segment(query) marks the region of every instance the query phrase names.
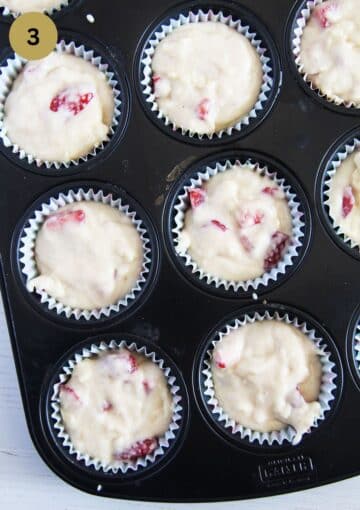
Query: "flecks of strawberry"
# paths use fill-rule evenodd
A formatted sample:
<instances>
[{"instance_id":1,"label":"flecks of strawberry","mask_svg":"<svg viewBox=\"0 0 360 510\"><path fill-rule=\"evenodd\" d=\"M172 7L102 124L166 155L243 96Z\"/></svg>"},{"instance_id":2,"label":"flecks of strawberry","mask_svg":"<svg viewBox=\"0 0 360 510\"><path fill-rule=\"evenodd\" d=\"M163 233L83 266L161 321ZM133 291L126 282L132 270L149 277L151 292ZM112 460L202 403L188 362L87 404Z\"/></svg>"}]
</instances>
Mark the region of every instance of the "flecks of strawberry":
<instances>
[{"instance_id":1,"label":"flecks of strawberry","mask_svg":"<svg viewBox=\"0 0 360 510\"><path fill-rule=\"evenodd\" d=\"M112 410L113 409L113 405L111 404L112 403L106 400L103 404L102 409L104 412L108 412Z\"/></svg>"},{"instance_id":2,"label":"flecks of strawberry","mask_svg":"<svg viewBox=\"0 0 360 510\"><path fill-rule=\"evenodd\" d=\"M200 120L206 120L207 116L208 117L210 110L210 101L208 98L204 98L198 105L196 111L197 115Z\"/></svg>"},{"instance_id":3,"label":"flecks of strawberry","mask_svg":"<svg viewBox=\"0 0 360 510\"><path fill-rule=\"evenodd\" d=\"M145 380L142 382L144 390L146 394L150 394L153 389L153 388L149 382L150 381Z\"/></svg>"},{"instance_id":4,"label":"flecks of strawberry","mask_svg":"<svg viewBox=\"0 0 360 510\"><path fill-rule=\"evenodd\" d=\"M266 256L264 263L264 268L266 272L270 270L277 265L282 258L289 241L289 236L283 232L277 231L272 235L271 244Z\"/></svg>"},{"instance_id":5,"label":"flecks of strawberry","mask_svg":"<svg viewBox=\"0 0 360 510\"><path fill-rule=\"evenodd\" d=\"M192 189L188 192L191 206L194 210L195 209L204 203L206 198L206 191L201 188L195 188L197 189Z\"/></svg>"},{"instance_id":6,"label":"flecks of strawberry","mask_svg":"<svg viewBox=\"0 0 360 510\"><path fill-rule=\"evenodd\" d=\"M158 442L156 438L148 439L138 442L128 449L120 453L114 453L114 459L118 461L134 461L147 455L151 454L158 446Z\"/></svg>"},{"instance_id":7,"label":"flecks of strawberry","mask_svg":"<svg viewBox=\"0 0 360 510\"><path fill-rule=\"evenodd\" d=\"M338 7L336 3L334 2L330 2L328 1L316 7L314 12L317 20L322 28L326 28L330 27L332 23L329 19L329 15L330 13L335 11Z\"/></svg>"},{"instance_id":8,"label":"flecks of strawberry","mask_svg":"<svg viewBox=\"0 0 360 510\"><path fill-rule=\"evenodd\" d=\"M345 218L350 214L355 204L355 198L353 192L353 190L351 186L347 186L344 190L342 201L342 216Z\"/></svg>"},{"instance_id":9,"label":"flecks of strawberry","mask_svg":"<svg viewBox=\"0 0 360 510\"><path fill-rule=\"evenodd\" d=\"M225 369L226 368L226 364L222 359L218 351L214 355L214 359L216 367L221 369Z\"/></svg>"},{"instance_id":10,"label":"flecks of strawberry","mask_svg":"<svg viewBox=\"0 0 360 510\"><path fill-rule=\"evenodd\" d=\"M242 228L251 227L262 223L265 216L265 215L262 211L258 210L254 212L251 212L247 210L243 211L240 211L236 216L238 223L241 229Z\"/></svg>"},{"instance_id":11,"label":"flecks of strawberry","mask_svg":"<svg viewBox=\"0 0 360 510\"><path fill-rule=\"evenodd\" d=\"M52 214L45 222L46 227L52 229L60 228L64 225L68 223L72 223L79 224L85 221L86 216L84 210L78 209L80 210L66 211Z\"/></svg>"},{"instance_id":12,"label":"flecks of strawberry","mask_svg":"<svg viewBox=\"0 0 360 510\"><path fill-rule=\"evenodd\" d=\"M79 396L73 388L67 384L61 384L60 387L60 392L62 392L62 391L72 396L75 400L80 401L80 397Z\"/></svg>"},{"instance_id":13,"label":"flecks of strawberry","mask_svg":"<svg viewBox=\"0 0 360 510\"><path fill-rule=\"evenodd\" d=\"M53 98L51 102L49 107L52 112L56 113L61 110L67 111L71 113L75 116L85 109L86 106L91 102L95 95L91 92L80 94L72 92L68 92L64 91Z\"/></svg>"},{"instance_id":14,"label":"flecks of strawberry","mask_svg":"<svg viewBox=\"0 0 360 510\"><path fill-rule=\"evenodd\" d=\"M267 194L273 197L276 196L279 191L279 188L277 187L271 187L269 186L262 189L262 193Z\"/></svg>"},{"instance_id":15,"label":"flecks of strawberry","mask_svg":"<svg viewBox=\"0 0 360 510\"><path fill-rule=\"evenodd\" d=\"M223 232L226 232L228 230L226 226L218 220L214 219L212 221L211 219L211 224Z\"/></svg>"},{"instance_id":16,"label":"flecks of strawberry","mask_svg":"<svg viewBox=\"0 0 360 510\"><path fill-rule=\"evenodd\" d=\"M119 354L119 359L120 359L125 363L126 369L130 374L132 374L138 370L138 364L136 358L131 353L127 352L124 352Z\"/></svg>"},{"instance_id":17,"label":"flecks of strawberry","mask_svg":"<svg viewBox=\"0 0 360 510\"><path fill-rule=\"evenodd\" d=\"M246 252L250 253L252 251L254 247L252 243L248 237L244 235L240 235L240 240L241 244Z\"/></svg>"}]
</instances>

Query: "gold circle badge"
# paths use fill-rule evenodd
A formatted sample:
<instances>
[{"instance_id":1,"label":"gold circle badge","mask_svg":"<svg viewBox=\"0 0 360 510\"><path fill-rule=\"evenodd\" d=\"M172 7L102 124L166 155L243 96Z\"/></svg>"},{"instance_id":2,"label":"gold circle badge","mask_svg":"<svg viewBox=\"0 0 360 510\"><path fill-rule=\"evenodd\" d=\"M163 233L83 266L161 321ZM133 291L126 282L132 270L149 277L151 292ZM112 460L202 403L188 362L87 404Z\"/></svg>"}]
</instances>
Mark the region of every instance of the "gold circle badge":
<instances>
[{"instance_id":1,"label":"gold circle badge","mask_svg":"<svg viewBox=\"0 0 360 510\"><path fill-rule=\"evenodd\" d=\"M54 49L56 45L58 36L56 25L47 15L37 12L30 12L20 16L15 20L11 26L9 34L10 43L13 50L22 57L28 60L35 60L43 58L50 54Z\"/></svg>"}]
</instances>

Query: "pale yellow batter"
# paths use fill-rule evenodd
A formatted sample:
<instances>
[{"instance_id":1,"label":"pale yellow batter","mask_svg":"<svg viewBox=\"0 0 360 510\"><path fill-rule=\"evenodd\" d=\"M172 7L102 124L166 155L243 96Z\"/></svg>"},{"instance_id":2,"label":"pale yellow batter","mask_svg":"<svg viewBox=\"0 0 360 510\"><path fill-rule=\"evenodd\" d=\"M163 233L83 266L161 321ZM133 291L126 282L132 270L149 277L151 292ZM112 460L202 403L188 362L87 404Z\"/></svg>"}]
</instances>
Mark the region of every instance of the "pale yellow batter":
<instances>
[{"instance_id":1,"label":"pale yellow batter","mask_svg":"<svg viewBox=\"0 0 360 510\"><path fill-rule=\"evenodd\" d=\"M351 239L355 243L360 245L360 153L356 150L353 154L348 157L338 168L335 174L331 179L330 183L329 196L327 203L329 206L329 212L335 226L341 228L341 232Z\"/></svg>"},{"instance_id":2,"label":"pale yellow batter","mask_svg":"<svg viewBox=\"0 0 360 510\"><path fill-rule=\"evenodd\" d=\"M112 305L129 293L140 276L143 260L143 248L140 236L131 220L123 213L111 206L89 201L82 201L65 206L47 218L37 235L35 246L35 257L39 275L28 283L29 290L44 290L52 297L56 298L61 304L85 310L91 310Z\"/></svg>"},{"instance_id":3,"label":"pale yellow batter","mask_svg":"<svg viewBox=\"0 0 360 510\"><path fill-rule=\"evenodd\" d=\"M259 96L263 77L262 66L259 55L246 37L232 28L217 22L203 22L184 25L176 29L162 40L156 49L152 62L154 92L161 112L166 116L178 127L200 134L212 134L235 124L253 108Z\"/></svg>"},{"instance_id":4,"label":"pale yellow batter","mask_svg":"<svg viewBox=\"0 0 360 510\"><path fill-rule=\"evenodd\" d=\"M114 99L113 92L104 73L82 58L57 52L53 52L43 60L28 62L13 84L5 103L4 120L4 129L11 142L17 145L27 153L42 161L59 162L67 162L85 156L107 139L114 112Z\"/></svg>"},{"instance_id":5,"label":"pale yellow batter","mask_svg":"<svg viewBox=\"0 0 360 510\"><path fill-rule=\"evenodd\" d=\"M278 431L289 424L295 429L298 440L311 427L320 415L319 397L322 371L319 357L315 346L310 339L293 326L274 320L264 320L242 326L223 337L214 350L212 368L216 397L225 413L237 423L255 431L264 432Z\"/></svg>"},{"instance_id":6,"label":"pale yellow batter","mask_svg":"<svg viewBox=\"0 0 360 510\"><path fill-rule=\"evenodd\" d=\"M309 77L312 83L331 99L360 104L360 13L358 0L327 0L315 8L303 32L301 43L300 61L303 66L303 70Z\"/></svg>"},{"instance_id":7,"label":"pale yellow batter","mask_svg":"<svg viewBox=\"0 0 360 510\"><path fill-rule=\"evenodd\" d=\"M163 436L169 428L173 410L172 399L165 376L157 365L145 357L121 348L118 352L102 354L97 357L81 361L75 368L69 381L60 387L60 395L61 413L65 429L69 435L72 443L79 452L101 461L106 464L115 464L121 461L130 461L153 452L157 446L159 437Z\"/></svg>"},{"instance_id":8,"label":"pale yellow batter","mask_svg":"<svg viewBox=\"0 0 360 510\"><path fill-rule=\"evenodd\" d=\"M180 231L178 250L180 254L188 253L202 270L217 278L232 281L244 281L258 277L275 267L282 258L290 241L292 230L292 221L288 202L283 192L274 181L265 176L261 176L247 166L234 165L234 167L213 177L201 188L189 192L192 205L185 214L184 228ZM196 194L201 198L195 201Z\"/></svg>"},{"instance_id":9,"label":"pale yellow batter","mask_svg":"<svg viewBox=\"0 0 360 510\"><path fill-rule=\"evenodd\" d=\"M6 7L13 12L20 13L30 12L37 11L48 11L52 9L56 9L66 2L62 0L0 0L0 7Z\"/></svg>"}]
</instances>

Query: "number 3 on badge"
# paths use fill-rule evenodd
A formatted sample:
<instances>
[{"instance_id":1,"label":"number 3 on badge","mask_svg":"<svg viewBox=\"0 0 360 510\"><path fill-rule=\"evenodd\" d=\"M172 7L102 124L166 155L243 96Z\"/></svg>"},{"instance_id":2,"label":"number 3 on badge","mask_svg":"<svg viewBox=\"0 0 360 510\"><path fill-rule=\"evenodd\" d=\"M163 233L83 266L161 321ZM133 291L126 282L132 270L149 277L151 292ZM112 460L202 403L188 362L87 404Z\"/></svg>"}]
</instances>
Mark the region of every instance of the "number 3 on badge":
<instances>
[{"instance_id":1,"label":"number 3 on badge","mask_svg":"<svg viewBox=\"0 0 360 510\"><path fill-rule=\"evenodd\" d=\"M41 13L32 12L23 14L16 19L11 26L9 36L11 46L15 53L28 60L37 60L45 57L54 50L57 42L58 35L56 26L50 17Z\"/></svg>"},{"instance_id":2,"label":"number 3 on badge","mask_svg":"<svg viewBox=\"0 0 360 510\"><path fill-rule=\"evenodd\" d=\"M39 34L39 30L36 28L30 28L29 27L28 32L30 34L30 38L27 42L29 43L27 44L33 45L31 46L37 45L40 43Z\"/></svg>"}]
</instances>

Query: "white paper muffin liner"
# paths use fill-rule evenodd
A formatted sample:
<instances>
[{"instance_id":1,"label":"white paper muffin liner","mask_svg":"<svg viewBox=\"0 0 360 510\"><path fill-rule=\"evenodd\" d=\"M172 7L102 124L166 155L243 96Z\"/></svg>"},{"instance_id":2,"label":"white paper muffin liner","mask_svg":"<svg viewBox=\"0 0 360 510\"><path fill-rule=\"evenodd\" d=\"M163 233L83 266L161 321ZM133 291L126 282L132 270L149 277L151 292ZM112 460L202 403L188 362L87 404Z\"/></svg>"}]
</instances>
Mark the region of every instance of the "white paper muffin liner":
<instances>
[{"instance_id":1,"label":"white paper muffin liner","mask_svg":"<svg viewBox=\"0 0 360 510\"><path fill-rule=\"evenodd\" d=\"M124 309L134 300L146 281L149 272L151 249L150 240L146 228L141 219L138 219L136 211L131 209L129 205L123 203L122 198L114 199L111 193L104 193L104 191L85 190L81 189L71 190L51 198L34 212L29 220L19 243L19 258L21 266L21 271L26 280L27 291L32 292L30 281L39 275L36 263L35 246L38 233L48 216L67 204L84 201L92 201L108 205L120 211L130 218L141 239L143 248L143 261L142 268L137 281L129 293L110 306L89 310L71 307L62 303L44 291L40 290L33 291L40 296L40 303L50 311L55 311L58 316L62 315L69 319L73 318L77 320L84 319L88 321L105 317L109 317L113 312L118 313Z\"/></svg>"},{"instance_id":2,"label":"white paper muffin liner","mask_svg":"<svg viewBox=\"0 0 360 510\"><path fill-rule=\"evenodd\" d=\"M331 217L330 212L329 203L330 195L330 191L332 183L332 179L340 166L354 151L359 150L360 146L360 141L358 138L354 138L353 140L348 143L336 154L331 163L327 172L326 177L322 191L323 198L324 204L328 209L327 215L331 222L335 233L349 246L354 249L360 250L360 245L349 237L343 230L341 226L335 224L335 220Z\"/></svg>"},{"instance_id":3,"label":"white paper muffin liner","mask_svg":"<svg viewBox=\"0 0 360 510\"><path fill-rule=\"evenodd\" d=\"M277 176L276 172L271 172L267 166L261 166L250 159L244 162L227 160L223 165L219 162L207 167L205 171L197 173L196 177L192 178L190 185L184 187L178 196L176 204L174 208L176 212L174 219L175 226L172 230L175 249L178 255L182 258L185 265L191 269L192 274L196 275L200 280L204 280L207 284L227 290L232 290L236 292L240 290L247 291L251 288L257 290L261 285L266 286L272 281L276 281L280 274L285 274L288 268L293 265L294 259L298 256L304 235L304 230L305 224L303 220L303 214L300 210L300 203L295 195L291 190L291 186L286 184L286 180ZM246 166L258 174L270 178L283 192L288 203L292 220L292 235L291 240L281 260L276 267L256 278L243 281L238 281L221 279L204 271L192 258L189 253L183 251L180 244L180 234L184 227L185 214L189 207L188 195L190 190L201 187L205 183L209 181L213 176L230 169L235 165Z\"/></svg>"},{"instance_id":4,"label":"white paper muffin liner","mask_svg":"<svg viewBox=\"0 0 360 510\"><path fill-rule=\"evenodd\" d=\"M357 372L358 376L360 376L360 320L358 320L355 328L354 341L354 349L355 353L354 354L355 368Z\"/></svg>"},{"instance_id":5,"label":"white paper muffin liner","mask_svg":"<svg viewBox=\"0 0 360 510\"><path fill-rule=\"evenodd\" d=\"M175 131L180 129L182 134L192 138L196 136L200 139L212 139L215 137L220 138L225 134L230 135L235 131L240 132L244 126L249 125L252 119L256 118L258 114L264 107L264 103L268 100L270 92L273 86L273 79L271 76L272 71L270 58L265 56L266 50L258 34L251 32L249 25L243 25L239 19L235 19L231 16L225 16L222 11L214 13L212 10L204 11L200 9L195 12L191 10L186 16L182 14L177 17L170 20L168 24L161 25L161 27L148 42L142 56L141 61L143 67L141 83L142 91L151 110L156 113L158 119L162 120L166 126L170 126ZM167 116L161 111L157 103L152 84L152 59L159 43L168 35L181 26L192 23L206 22L209 21L218 22L233 28L247 38L255 49L261 61L263 73L263 79L258 99L250 112L243 117L234 125L212 134L200 134L178 126Z\"/></svg>"},{"instance_id":6,"label":"white paper muffin liner","mask_svg":"<svg viewBox=\"0 0 360 510\"><path fill-rule=\"evenodd\" d=\"M241 320L237 319L226 325L217 333L216 338L212 343L211 348L207 351L203 367L202 373L205 377L203 392L206 398L207 404L216 420L233 434L235 438L245 439L252 443L258 442L261 445L273 445L275 444L282 445L286 442L296 445L302 440L302 436L298 437L294 428L289 425L278 431L273 431L269 433L261 432L253 430L235 422L220 406L216 397L211 367L213 348L226 336L232 331L247 324L259 321L269 320L282 321L297 328L309 338L315 345L318 351L320 360L322 367L322 377L319 397L318 398L321 408L321 413L308 433L320 424L324 419L326 414L330 409L335 398L334 391L336 388L334 381L337 377L335 364L330 359L331 354L321 337L319 337L316 331L308 326L306 322L302 322L297 318L291 320L287 313L281 313L277 311L266 311L263 313L255 312L252 314L246 314Z\"/></svg>"},{"instance_id":7,"label":"white paper muffin liner","mask_svg":"<svg viewBox=\"0 0 360 510\"><path fill-rule=\"evenodd\" d=\"M20 147L12 142L8 136L4 125L5 109L6 100L12 88L14 82L23 69L27 61L15 54L13 57L7 59L6 64L0 68L0 137L5 147L11 147L13 154L17 154L20 160L25 160L30 165L34 164L38 167L44 166L48 169L53 169L58 170L64 167L76 166L101 152L110 141L114 134L119 122L122 101L120 87L113 72L109 68L103 57L97 54L94 50L88 49L83 45L77 46L75 42L66 42L62 39L56 46L56 52L68 54L82 58L93 65L106 76L107 82L113 91L114 101L114 112L112 122L106 140L96 147L89 153L77 159L62 162L42 160L33 155L28 153Z\"/></svg>"},{"instance_id":8,"label":"white paper muffin liner","mask_svg":"<svg viewBox=\"0 0 360 510\"><path fill-rule=\"evenodd\" d=\"M337 95L330 96L320 90L311 80L308 74L304 70L304 66L301 60L301 42L304 29L308 22L315 7L324 2L326 0L308 0L301 11L300 16L296 19L295 28L292 35L292 46L291 51L293 55L296 66L305 83L309 86L312 91L316 92L319 97L325 99L329 102L333 103L338 106L343 106L347 108L360 108L360 105L353 102L346 101Z\"/></svg>"},{"instance_id":9,"label":"white paper muffin liner","mask_svg":"<svg viewBox=\"0 0 360 510\"><path fill-rule=\"evenodd\" d=\"M181 393L175 377L172 373L170 368L166 366L166 362L156 354L150 351L144 346L140 347L134 342L113 340L109 342L102 342L99 344L93 344L88 348L84 348L80 354L75 354L62 368L58 381L54 386L51 401L53 426L57 436L61 440L63 447L67 449L71 455L76 456L76 461L83 461L86 467L92 467L97 471L102 471L115 474L120 473L124 474L130 471L135 471L141 467L143 468L153 463L166 453L166 451L176 437L176 433L179 429L183 418L183 410ZM166 379L172 398L173 413L171 422L167 431L162 437L158 438L158 447L152 453L133 461L124 462L118 461L110 465L77 450L73 444L69 435L66 431L63 422L61 414L60 395L60 386L68 381L74 369L82 360L93 357L106 352L110 353L123 348L144 356L149 359L161 369Z\"/></svg>"},{"instance_id":10,"label":"white paper muffin liner","mask_svg":"<svg viewBox=\"0 0 360 510\"><path fill-rule=\"evenodd\" d=\"M64 8L69 6L69 4L74 0L62 0L61 5L57 7L43 11L47 14L51 16ZM15 11L12 10L7 7L0 7L0 13L2 9L2 15L5 16L12 16L15 18L21 15L22 13Z\"/></svg>"}]
</instances>

